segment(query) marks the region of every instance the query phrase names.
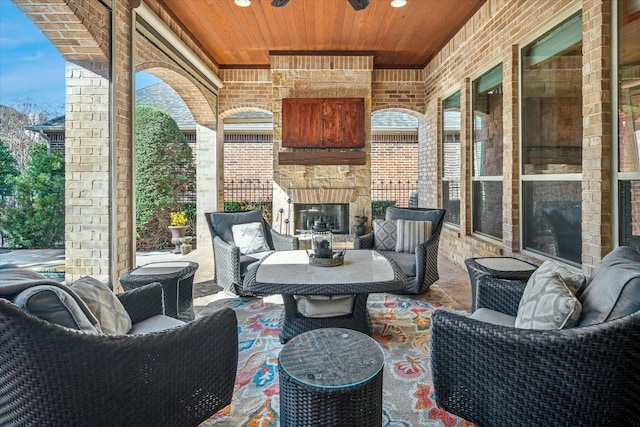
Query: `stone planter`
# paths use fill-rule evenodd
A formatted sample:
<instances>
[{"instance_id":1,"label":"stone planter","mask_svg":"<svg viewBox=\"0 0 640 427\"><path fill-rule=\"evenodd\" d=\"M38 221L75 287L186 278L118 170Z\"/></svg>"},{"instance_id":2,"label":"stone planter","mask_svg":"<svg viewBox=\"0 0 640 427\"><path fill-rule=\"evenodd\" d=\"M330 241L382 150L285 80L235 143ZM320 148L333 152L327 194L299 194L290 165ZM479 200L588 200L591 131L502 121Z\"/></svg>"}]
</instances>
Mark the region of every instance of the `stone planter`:
<instances>
[{"instance_id":1,"label":"stone planter","mask_svg":"<svg viewBox=\"0 0 640 427\"><path fill-rule=\"evenodd\" d=\"M187 236L179 239L181 244L180 247L180 253L184 255L189 254L192 250L192 244L191 244L193 237L191 236Z\"/></svg>"},{"instance_id":2,"label":"stone planter","mask_svg":"<svg viewBox=\"0 0 640 427\"><path fill-rule=\"evenodd\" d=\"M185 234L188 228L188 226L170 226L168 227L171 233L171 243L176 246L175 253L180 253L180 238L184 237Z\"/></svg>"}]
</instances>

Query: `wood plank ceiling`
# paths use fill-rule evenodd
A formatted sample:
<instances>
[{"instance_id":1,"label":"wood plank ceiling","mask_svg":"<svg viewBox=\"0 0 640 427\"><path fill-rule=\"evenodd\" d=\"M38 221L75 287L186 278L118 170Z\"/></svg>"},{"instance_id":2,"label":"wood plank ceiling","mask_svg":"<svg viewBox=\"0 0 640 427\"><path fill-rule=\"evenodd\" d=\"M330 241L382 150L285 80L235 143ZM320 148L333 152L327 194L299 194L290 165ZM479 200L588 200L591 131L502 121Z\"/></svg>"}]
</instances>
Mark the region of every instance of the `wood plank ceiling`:
<instances>
[{"instance_id":1,"label":"wood plank ceiling","mask_svg":"<svg viewBox=\"0 0 640 427\"><path fill-rule=\"evenodd\" d=\"M270 0L251 0L250 7L239 7L231 0L161 0L162 5L169 10L221 68L268 68L270 52L282 54L345 54L364 53L374 55L374 68L422 68L451 38L467 21L486 0L407 0L407 5L400 8L390 7L391 0L370 0L369 6L357 12L347 0L291 0L283 7L273 7Z\"/></svg>"}]
</instances>

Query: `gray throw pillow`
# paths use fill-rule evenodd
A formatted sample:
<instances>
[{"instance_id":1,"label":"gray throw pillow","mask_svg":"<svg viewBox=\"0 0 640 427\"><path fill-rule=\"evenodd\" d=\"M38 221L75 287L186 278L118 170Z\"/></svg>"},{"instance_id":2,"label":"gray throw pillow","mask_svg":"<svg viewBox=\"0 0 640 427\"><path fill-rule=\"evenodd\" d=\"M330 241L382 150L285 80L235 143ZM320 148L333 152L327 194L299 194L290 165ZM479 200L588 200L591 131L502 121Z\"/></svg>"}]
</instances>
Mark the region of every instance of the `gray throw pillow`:
<instances>
[{"instance_id":1,"label":"gray throw pillow","mask_svg":"<svg viewBox=\"0 0 640 427\"><path fill-rule=\"evenodd\" d=\"M580 299L583 307L583 313L579 326L586 326L604 322L628 315L640 310L640 251L630 247L618 247L604 257L596 266Z\"/></svg>"},{"instance_id":2,"label":"gray throw pillow","mask_svg":"<svg viewBox=\"0 0 640 427\"><path fill-rule=\"evenodd\" d=\"M98 323L94 326L85 314L71 294L65 290L59 287L51 285L37 285L26 289L21 292L13 299L13 303L23 310L43 320L66 327L91 333L101 333Z\"/></svg>"},{"instance_id":3,"label":"gray throw pillow","mask_svg":"<svg viewBox=\"0 0 640 427\"><path fill-rule=\"evenodd\" d=\"M569 328L575 326L579 319L581 311L581 304L573 293L565 283L561 275L564 268L552 261L545 261L529 278L520 302L516 318L515 326L519 328L532 329L556 329Z\"/></svg>"},{"instance_id":4,"label":"gray throw pillow","mask_svg":"<svg viewBox=\"0 0 640 427\"><path fill-rule=\"evenodd\" d=\"M390 220L390 221L379 219L373 220L374 244L374 249L378 250L389 251L395 250L397 239L397 224L396 220Z\"/></svg>"},{"instance_id":5,"label":"gray throw pillow","mask_svg":"<svg viewBox=\"0 0 640 427\"><path fill-rule=\"evenodd\" d=\"M118 335L127 334L132 327L132 322L129 315L120 301L107 285L94 278L87 276L78 280L71 285L71 289L80 297L94 314L98 320L101 328L105 334Z\"/></svg>"}]
</instances>

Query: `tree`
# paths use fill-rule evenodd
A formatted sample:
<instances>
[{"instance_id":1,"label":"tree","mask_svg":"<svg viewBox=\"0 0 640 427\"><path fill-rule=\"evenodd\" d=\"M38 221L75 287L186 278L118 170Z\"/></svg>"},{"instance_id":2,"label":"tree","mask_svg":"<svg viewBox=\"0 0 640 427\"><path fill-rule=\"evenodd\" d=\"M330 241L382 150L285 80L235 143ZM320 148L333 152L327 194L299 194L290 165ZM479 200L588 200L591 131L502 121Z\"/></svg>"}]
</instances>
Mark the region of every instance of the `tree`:
<instances>
[{"instance_id":1,"label":"tree","mask_svg":"<svg viewBox=\"0 0 640 427\"><path fill-rule=\"evenodd\" d=\"M15 159L4 142L0 140L0 201L5 195L12 194L14 186L14 178L20 174L17 168L17 163Z\"/></svg>"},{"instance_id":2,"label":"tree","mask_svg":"<svg viewBox=\"0 0 640 427\"><path fill-rule=\"evenodd\" d=\"M30 150L29 157L19 176L15 178L15 199L11 206L3 206L3 214L0 218L0 226L8 235L9 245L13 247L42 248L53 247L64 243L64 191L65 187L64 166L64 161L60 152L56 150L48 156L46 144L37 144Z\"/></svg>"},{"instance_id":3,"label":"tree","mask_svg":"<svg viewBox=\"0 0 640 427\"><path fill-rule=\"evenodd\" d=\"M17 168L22 170L28 159L29 153L32 147L38 144L46 143L46 139L37 133L32 131L27 131L25 127L40 123L49 119L63 114L60 109L39 105L28 99L19 106L11 107L0 105L0 137L9 149L17 163Z\"/></svg>"},{"instance_id":4,"label":"tree","mask_svg":"<svg viewBox=\"0 0 640 427\"><path fill-rule=\"evenodd\" d=\"M193 155L186 139L176 123L167 112L148 106L137 106L135 118L136 192L136 225L138 241L138 249L156 249L166 243L169 235L168 228L170 211L178 209L178 194L185 192L194 185Z\"/></svg>"}]
</instances>

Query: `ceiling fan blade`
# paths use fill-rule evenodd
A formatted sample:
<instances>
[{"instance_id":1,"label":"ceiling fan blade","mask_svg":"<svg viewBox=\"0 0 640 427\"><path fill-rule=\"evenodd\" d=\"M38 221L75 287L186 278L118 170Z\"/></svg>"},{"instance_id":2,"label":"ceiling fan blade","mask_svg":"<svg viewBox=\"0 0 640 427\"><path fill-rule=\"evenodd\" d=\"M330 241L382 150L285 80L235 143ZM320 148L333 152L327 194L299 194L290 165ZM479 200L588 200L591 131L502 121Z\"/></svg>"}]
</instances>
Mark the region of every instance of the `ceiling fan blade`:
<instances>
[{"instance_id":1,"label":"ceiling fan blade","mask_svg":"<svg viewBox=\"0 0 640 427\"><path fill-rule=\"evenodd\" d=\"M369 0L348 0L352 7L357 11L364 9L369 5Z\"/></svg>"},{"instance_id":2,"label":"ceiling fan blade","mask_svg":"<svg viewBox=\"0 0 640 427\"><path fill-rule=\"evenodd\" d=\"M288 2L290 0L272 0L271 5L275 7L281 7L285 6Z\"/></svg>"}]
</instances>

